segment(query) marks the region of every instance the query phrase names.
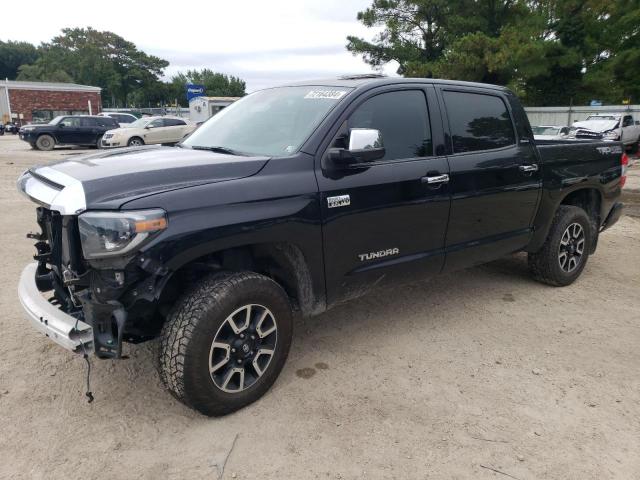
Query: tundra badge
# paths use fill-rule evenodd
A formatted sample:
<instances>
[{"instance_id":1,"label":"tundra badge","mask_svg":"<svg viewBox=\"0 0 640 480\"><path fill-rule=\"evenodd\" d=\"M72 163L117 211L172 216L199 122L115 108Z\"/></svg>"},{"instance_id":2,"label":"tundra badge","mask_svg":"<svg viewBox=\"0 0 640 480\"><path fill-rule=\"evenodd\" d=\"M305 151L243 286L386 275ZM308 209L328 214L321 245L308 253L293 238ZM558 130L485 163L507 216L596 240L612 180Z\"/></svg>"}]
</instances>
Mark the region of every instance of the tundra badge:
<instances>
[{"instance_id":1,"label":"tundra badge","mask_svg":"<svg viewBox=\"0 0 640 480\"><path fill-rule=\"evenodd\" d=\"M350 205L350 196L348 195L339 195L341 196L327 197L328 207L329 208L333 208L346 206Z\"/></svg>"},{"instance_id":2,"label":"tundra badge","mask_svg":"<svg viewBox=\"0 0 640 480\"><path fill-rule=\"evenodd\" d=\"M399 248L392 248L388 249L379 251L362 254L357 255L361 261L371 260L393 255L399 255Z\"/></svg>"}]
</instances>

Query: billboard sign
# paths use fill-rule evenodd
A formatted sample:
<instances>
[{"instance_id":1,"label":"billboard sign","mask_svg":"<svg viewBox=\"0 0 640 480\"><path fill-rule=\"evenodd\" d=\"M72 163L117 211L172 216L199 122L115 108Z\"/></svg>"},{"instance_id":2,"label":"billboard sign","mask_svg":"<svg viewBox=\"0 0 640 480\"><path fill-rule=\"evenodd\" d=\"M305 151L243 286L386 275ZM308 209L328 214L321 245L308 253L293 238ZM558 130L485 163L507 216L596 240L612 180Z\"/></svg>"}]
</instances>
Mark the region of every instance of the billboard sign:
<instances>
[{"instance_id":1,"label":"billboard sign","mask_svg":"<svg viewBox=\"0 0 640 480\"><path fill-rule=\"evenodd\" d=\"M187 99L189 103L192 99L197 97L204 96L205 89L204 85L192 84L187 84L186 87Z\"/></svg>"}]
</instances>

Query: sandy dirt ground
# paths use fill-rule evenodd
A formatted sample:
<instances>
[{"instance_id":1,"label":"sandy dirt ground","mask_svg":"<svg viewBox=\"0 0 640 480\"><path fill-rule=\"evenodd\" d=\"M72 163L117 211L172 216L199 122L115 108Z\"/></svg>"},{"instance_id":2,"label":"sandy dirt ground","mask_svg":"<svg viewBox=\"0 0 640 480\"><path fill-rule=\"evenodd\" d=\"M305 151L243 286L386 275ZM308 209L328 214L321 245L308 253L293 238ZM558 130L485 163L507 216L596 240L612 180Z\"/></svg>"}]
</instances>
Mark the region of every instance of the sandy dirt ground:
<instances>
[{"instance_id":1,"label":"sandy dirt ground","mask_svg":"<svg viewBox=\"0 0 640 480\"><path fill-rule=\"evenodd\" d=\"M208 419L178 403L163 390L153 366L151 345L127 346L128 361L93 361L92 386L96 400L88 405L84 396L84 360L58 347L26 324L16 297L16 284L20 271L33 255L32 242L23 235L35 228L34 206L16 192L14 179L28 166L82 153L72 149L47 153L31 151L15 137L4 135L0 140L1 257L4 262L0 291L0 479L231 479L299 478L340 479L638 479L640 473L640 218L626 216L601 238L597 254L591 258L579 282L560 290L533 282L528 275L525 256L517 255L428 282L377 293L297 324L291 355L275 387L259 402L226 418ZM630 170L629 194L640 193L640 168Z\"/></svg>"}]
</instances>

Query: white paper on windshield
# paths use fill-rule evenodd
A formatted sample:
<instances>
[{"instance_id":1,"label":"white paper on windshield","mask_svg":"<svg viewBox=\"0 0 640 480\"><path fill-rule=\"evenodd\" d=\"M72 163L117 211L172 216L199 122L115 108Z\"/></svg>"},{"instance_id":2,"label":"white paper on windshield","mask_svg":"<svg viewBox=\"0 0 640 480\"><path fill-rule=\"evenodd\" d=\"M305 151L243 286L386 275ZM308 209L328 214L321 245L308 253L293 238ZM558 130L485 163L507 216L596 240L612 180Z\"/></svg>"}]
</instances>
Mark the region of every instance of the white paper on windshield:
<instances>
[{"instance_id":1,"label":"white paper on windshield","mask_svg":"<svg viewBox=\"0 0 640 480\"><path fill-rule=\"evenodd\" d=\"M347 93L346 91L336 90L311 90L305 95L304 99L331 99L338 100Z\"/></svg>"}]
</instances>

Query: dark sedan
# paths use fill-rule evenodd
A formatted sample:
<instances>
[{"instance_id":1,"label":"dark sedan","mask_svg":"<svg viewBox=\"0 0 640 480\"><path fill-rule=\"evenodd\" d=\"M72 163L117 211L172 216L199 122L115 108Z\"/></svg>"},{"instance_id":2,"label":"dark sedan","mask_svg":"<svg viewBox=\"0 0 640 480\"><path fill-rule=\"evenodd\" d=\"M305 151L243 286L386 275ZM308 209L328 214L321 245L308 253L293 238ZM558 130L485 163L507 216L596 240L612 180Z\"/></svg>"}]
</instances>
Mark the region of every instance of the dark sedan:
<instances>
[{"instance_id":1,"label":"dark sedan","mask_svg":"<svg viewBox=\"0 0 640 480\"><path fill-rule=\"evenodd\" d=\"M103 136L106 131L120 127L117 121L110 117L81 115L58 116L46 125L28 125L20 129L20 138L28 143L34 148L40 150L51 150L57 145L74 145L99 147Z\"/></svg>"}]
</instances>

